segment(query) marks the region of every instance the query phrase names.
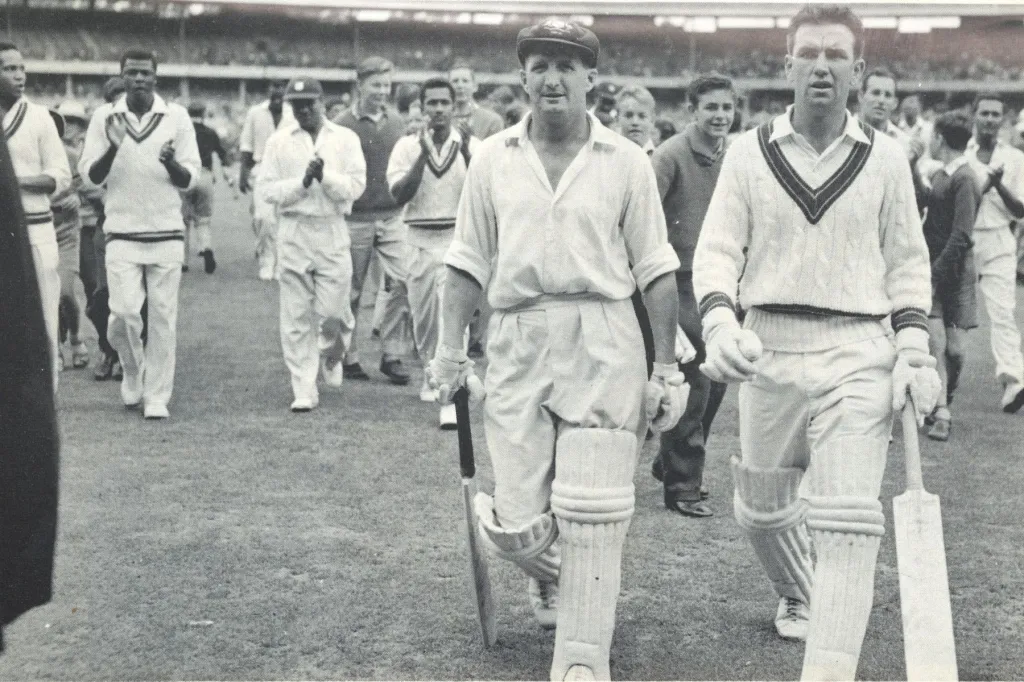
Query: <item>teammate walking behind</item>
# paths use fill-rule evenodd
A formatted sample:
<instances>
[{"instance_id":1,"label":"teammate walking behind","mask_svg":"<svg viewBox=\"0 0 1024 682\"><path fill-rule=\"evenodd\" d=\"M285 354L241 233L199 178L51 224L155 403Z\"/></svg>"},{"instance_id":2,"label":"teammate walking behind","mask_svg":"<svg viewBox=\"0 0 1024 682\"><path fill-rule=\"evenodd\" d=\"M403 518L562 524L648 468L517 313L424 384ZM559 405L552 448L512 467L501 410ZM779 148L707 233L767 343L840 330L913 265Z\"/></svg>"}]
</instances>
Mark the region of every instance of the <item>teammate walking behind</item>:
<instances>
[{"instance_id":1,"label":"teammate walking behind","mask_svg":"<svg viewBox=\"0 0 1024 682\"><path fill-rule=\"evenodd\" d=\"M335 122L356 132L360 139L367 168L365 193L354 202L349 225L352 241L353 278L351 292L353 314L357 316L359 304L372 253L376 251L385 274L389 278L380 327L382 346L380 370L393 384L406 385L410 377L400 358L408 351L408 303L405 285L406 229L401 217L401 210L390 193L386 177L389 158L396 143L405 133L405 124L400 115L389 106L393 69L392 63L380 57L369 57L357 67L358 99L355 105ZM369 380L359 361L357 346L357 331L353 330L352 343L346 355L344 373L347 378Z\"/></svg>"},{"instance_id":2,"label":"teammate walking behind","mask_svg":"<svg viewBox=\"0 0 1024 682\"><path fill-rule=\"evenodd\" d=\"M703 501L702 483L706 454L705 448L711 424L726 392L726 384L713 381L698 370L705 357L700 313L693 289L693 253L721 168L728 134L733 122L736 96L731 81L718 75L697 78L688 88L689 109L694 119L682 132L655 149L652 159L668 227L668 237L682 265L675 274L678 293L680 326L697 353L694 359L681 367L691 387L687 408L676 426L663 434L654 469L663 476L665 505L669 509L689 517L707 517L713 515L711 510Z\"/></svg>"},{"instance_id":3,"label":"teammate walking behind","mask_svg":"<svg viewBox=\"0 0 1024 682\"><path fill-rule=\"evenodd\" d=\"M980 187L964 151L971 136L971 122L964 113L948 112L935 123L929 156L943 164L943 168L933 176L929 190L924 233L931 261L933 293L932 309L929 315L930 346L944 390L939 395L937 407L931 417L932 424L927 436L935 440L946 441L950 436L951 419L949 407L964 364L966 331L977 327L976 284L977 279L972 244L972 233L981 196Z\"/></svg>"},{"instance_id":4,"label":"teammate walking behind","mask_svg":"<svg viewBox=\"0 0 1024 682\"><path fill-rule=\"evenodd\" d=\"M996 378L1003 386L1001 405L1004 412L1013 413L1024 407L1024 357L1021 345L1021 334L1014 315L1016 302L1016 245L1011 227L1016 220L1018 232L1024 218L1024 152L997 140L1004 116L1004 100L998 93L981 93L974 102L975 135L967 150L968 157L987 174L980 176L983 194L973 235L974 251L980 290L991 322L991 345L996 364Z\"/></svg>"},{"instance_id":5,"label":"teammate walking behind","mask_svg":"<svg viewBox=\"0 0 1024 682\"><path fill-rule=\"evenodd\" d=\"M256 236L256 255L259 279L266 281L274 279L277 266L276 235L277 230L273 206L259 200L255 191L260 179L260 168L267 140L282 124L293 120L290 109L284 106L283 94L288 81L270 81L267 100L251 108L247 113L240 137L239 145L241 157L240 168L239 189L243 194L254 189L251 209L253 216L253 229Z\"/></svg>"},{"instance_id":6,"label":"teammate walking behind","mask_svg":"<svg viewBox=\"0 0 1024 682\"><path fill-rule=\"evenodd\" d=\"M216 153L219 158L223 175L227 181L226 168L227 156L218 134L204 123L206 108L202 103L189 104L188 111L195 130L202 167L197 182L183 197L183 212L186 225L185 256L187 264L189 243L189 231L194 232L198 248L198 253L204 260L204 269L207 274L211 274L215 271L216 263L212 247L211 227L214 195L213 157Z\"/></svg>"},{"instance_id":7,"label":"teammate walking behind","mask_svg":"<svg viewBox=\"0 0 1024 682\"><path fill-rule=\"evenodd\" d=\"M529 592L536 616L545 628L557 627L550 679L608 679L623 542L634 508L633 476L639 443L653 414L658 432L671 427L684 409L687 389L673 359L677 300L673 274L679 262L668 243L653 170L641 148L610 131L586 111L586 93L595 86L598 37L578 24L549 20L520 32L517 42L521 81L533 103L531 113L519 124L482 142L469 170L457 217L454 240L447 254L440 345L429 369L443 404L471 375L473 365L463 349L463 335L482 289L486 288L493 313L486 380L485 432L495 474L495 495L477 498L484 537L530 576ZM641 332L630 298L639 283L654 321L656 360L653 379L648 382Z\"/></svg>"},{"instance_id":8,"label":"teammate walking behind","mask_svg":"<svg viewBox=\"0 0 1024 682\"><path fill-rule=\"evenodd\" d=\"M23 56L14 44L3 42L0 46L0 78L4 79L6 87L0 88L0 110L3 116L3 128L21 194L29 241L32 251L50 345L50 357L53 364L53 383L55 391L58 382L60 277L58 271L58 247L49 197L64 191L71 183L71 174L65 150L53 120L47 108L29 101L24 96L26 77Z\"/></svg>"},{"instance_id":9,"label":"teammate walking behind","mask_svg":"<svg viewBox=\"0 0 1024 682\"><path fill-rule=\"evenodd\" d=\"M306 412L318 406L317 376L321 368L326 385L340 389L343 379L341 360L351 338L354 322L349 296L352 274L350 239L345 220L354 199L361 195L366 185L366 166L356 134L325 119L322 87L317 80L300 78L288 84L284 98L292 105L295 121L279 129L268 141L261 170L260 197L276 206L278 225L278 250L280 266L280 319L282 347L294 394L292 412Z\"/></svg>"},{"instance_id":10,"label":"teammate walking behind","mask_svg":"<svg viewBox=\"0 0 1024 682\"><path fill-rule=\"evenodd\" d=\"M442 78L431 78L422 85L420 98L427 125L420 133L404 137L396 144L389 161L387 180L396 202L404 207L403 218L408 228L408 271L407 288L413 322L414 338L419 355L425 366L434 356L438 347L440 316L440 291L444 278L443 257L453 239L456 214L472 152L479 141L469 133L469 125L463 124L457 131L452 125L454 90L450 82ZM456 428L455 405L441 406L440 425L442 429ZM420 399L433 402L436 396L425 375Z\"/></svg>"},{"instance_id":11,"label":"teammate walking behind","mask_svg":"<svg viewBox=\"0 0 1024 682\"><path fill-rule=\"evenodd\" d=\"M917 212L912 178L905 154L895 141L864 126L846 111L849 92L863 75L863 25L848 7L807 6L795 15L788 30L785 74L794 88L795 104L775 119L738 137L729 147L694 253L693 281L702 316L707 359L700 369L714 381L743 382L739 392L740 457L733 460L735 514L780 598L775 627L783 638L807 639L802 679L853 680L872 605L875 564L884 521L879 496L894 412L903 408L910 387L920 421L934 406L940 385L928 347L927 312L931 298L928 253ZM798 494L805 471L810 476L806 503ZM817 563L812 566L807 530L813 535ZM736 319L737 305L747 310L743 329ZM894 340L884 319L891 316Z\"/></svg>"},{"instance_id":12,"label":"teammate walking behind","mask_svg":"<svg viewBox=\"0 0 1024 682\"><path fill-rule=\"evenodd\" d=\"M106 183L104 231L107 239L106 268L109 290L110 320L107 333L110 344L116 349L123 369L120 395L125 406L132 409L142 404L146 419L161 419L169 416L167 406L172 396L175 366L178 293L184 256L180 190L190 189L198 179L200 160L194 128L185 108L167 102L155 92L157 63L153 53L132 49L121 58L121 72L127 83L127 94L114 103L101 105L91 118L79 167L80 175L96 186ZM144 347L142 308L147 303L147 339Z\"/></svg>"}]
</instances>

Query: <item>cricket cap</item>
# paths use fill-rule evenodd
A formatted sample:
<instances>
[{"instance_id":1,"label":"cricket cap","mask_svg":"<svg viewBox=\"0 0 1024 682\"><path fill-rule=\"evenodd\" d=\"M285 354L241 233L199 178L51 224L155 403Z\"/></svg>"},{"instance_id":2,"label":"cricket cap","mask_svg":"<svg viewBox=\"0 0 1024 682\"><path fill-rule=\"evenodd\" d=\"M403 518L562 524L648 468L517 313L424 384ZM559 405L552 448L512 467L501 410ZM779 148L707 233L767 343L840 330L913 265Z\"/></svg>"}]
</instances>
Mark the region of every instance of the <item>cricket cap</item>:
<instances>
[{"instance_id":1,"label":"cricket cap","mask_svg":"<svg viewBox=\"0 0 1024 682\"><path fill-rule=\"evenodd\" d=\"M284 94L284 100L309 99L317 99L323 96L323 88L318 80L309 78L295 78L290 81Z\"/></svg>"},{"instance_id":2,"label":"cricket cap","mask_svg":"<svg viewBox=\"0 0 1024 682\"><path fill-rule=\"evenodd\" d=\"M589 68L596 67L600 46L598 38L592 31L578 23L556 19L548 19L521 30L518 35L516 44L518 58L521 64L525 64L526 58L532 50L545 45L560 45L575 49Z\"/></svg>"}]
</instances>

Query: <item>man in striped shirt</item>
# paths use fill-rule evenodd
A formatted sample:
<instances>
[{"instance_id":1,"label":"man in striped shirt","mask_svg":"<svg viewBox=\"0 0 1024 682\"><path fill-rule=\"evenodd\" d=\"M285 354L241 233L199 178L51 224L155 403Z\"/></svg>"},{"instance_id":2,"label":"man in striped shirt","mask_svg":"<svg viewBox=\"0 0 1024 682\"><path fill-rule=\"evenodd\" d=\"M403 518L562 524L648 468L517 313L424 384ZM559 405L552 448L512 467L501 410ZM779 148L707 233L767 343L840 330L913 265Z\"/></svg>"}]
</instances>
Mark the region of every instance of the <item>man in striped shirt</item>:
<instances>
[{"instance_id":1,"label":"man in striped shirt","mask_svg":"<svg viewBox=\"0 0 1024 682\"><path fill-rule=\"evenodd\" d=\"M739 382L740 458L733 458L735 512L779 598L775 628L784 639L806 639L802 679L853 680L872 606L875 563L885 524L879 497L894 414L903 408L911 391L919 422L934 408L940 387L933 357L929 356L927 314L931 301L929 258L917 211L910 167L898 143L856 120L846 109L849 93L863 75L863 25L849 7L807 6L792 19L787 37L786 76L794 88L795 104L782 115L738 137L728 148L694 253L693 282L702 317L707 359L700 369L714 381ZM799 491L806 471L809 496L805 502ZM812 566L808 530L813 538L817 561ZM747 311L742 328L735 312L741 306Z\"/></svg>"},{"instance_id":2,"label":"man in striped shirt","mask_svg":"<svg viewBox=\"0 0 1024 682\"><path fill-rule=\"evenodd\" d=\"M130 50L121 58L121 73L128 85L125 97L99 107L91 118L79 167L83 180L95 185L107 184L104 229L107 242L106 260L110 315L107 338L118 354L123 368L121 399L127 408L136 409L141 403L146 419L163 419L169 416L167 405L172 395L176 352L176 326L184 240L180 190L190 189L197 180L201 163L193 125L187 111L179 105L167 102L156 93L156 57L148 51ZM146 302L148 311L147 341L143 345L141 309Z\"/></svg>"},{"instance_id":3,"label":"man in striped shirt","mask_svg":"<svg viewBox=\"0 0 1024 682\"><path fill-rule=\"evenodd\" d=\"M3 114L3 129L19 184L25 216L50 344L50 352L54 368L53 381L56 390L58 363L60 278L58 271L58 247L50 204L50 197L65 190L71 184L71 173L64 147L47 107L30 102L24 96L26 78L24 60L16 45L0 42L0 75L6 86L0 92L0 108Z\"/></svg>"}]
</instances>

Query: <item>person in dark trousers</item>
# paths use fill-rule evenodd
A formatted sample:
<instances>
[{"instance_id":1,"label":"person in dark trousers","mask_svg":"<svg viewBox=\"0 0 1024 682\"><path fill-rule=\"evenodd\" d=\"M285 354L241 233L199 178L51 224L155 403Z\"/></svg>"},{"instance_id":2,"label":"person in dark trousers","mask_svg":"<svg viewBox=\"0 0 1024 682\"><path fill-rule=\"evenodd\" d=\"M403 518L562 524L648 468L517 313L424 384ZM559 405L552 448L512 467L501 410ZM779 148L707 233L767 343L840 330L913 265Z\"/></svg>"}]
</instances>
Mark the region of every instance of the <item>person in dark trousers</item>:
<instances>
[{"instance_id":1,"label":"person in dark trousers","mask_svg":"<svg viewBox=\"0 0 1024 682\"><path fill-rule=\"evenodd\" d=\"M660 448L652 469L653 475L664 483L664 502L667 508L689 517L699 518L712 516L713 512L704 501L708 493L702 484L706 455L705 446L712 422L726 391L726 384L712 381L698 370L705 357L701 319L693 289L692 266L694 248L720 171L728 134L734 121L736 97L731 81L721 76L706 76L697 79L691 86L688 96L693 122L682 132L657 147L652 157L668 228L669 239L682 265L675 275L679 297L679 321L681 330L698 353L680 366L691 388L691 395L684 414L674 428L662 434Z\"/></svg>"},{"instance_id":2,"label":"person in dark trousers","mask_svg":"<svg viewBox=\"0 0 1024 682\"><path fill-rule=\"evenodd\" d=\"M48 602L51 597L57 519L59 443L54 401L52 368L40 294L35 274L17 182L5 140L0 139L0 258L4 264L0 271L0 403L0 653L4 649L3 628L30 609Z\"/></svg>"}]
</instances>

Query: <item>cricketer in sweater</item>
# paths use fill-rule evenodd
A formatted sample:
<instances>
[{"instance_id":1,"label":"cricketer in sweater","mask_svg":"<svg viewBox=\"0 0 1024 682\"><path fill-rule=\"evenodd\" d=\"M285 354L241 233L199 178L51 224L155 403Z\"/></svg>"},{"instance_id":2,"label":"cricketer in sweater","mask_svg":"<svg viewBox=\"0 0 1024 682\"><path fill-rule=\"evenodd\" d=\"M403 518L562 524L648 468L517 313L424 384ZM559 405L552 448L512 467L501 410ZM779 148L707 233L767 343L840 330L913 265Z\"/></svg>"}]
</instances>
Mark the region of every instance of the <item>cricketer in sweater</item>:
<instances>
[{"instance_id":1,"label":"cricketer in sweater","mask_svg":"<svg viewBox=\"0 0 1024 682\"><path fill-rule=\"evenodd\" d=\"M928 348L927 315L931 296L928 254L918 217L910 168L900 144L858 122L844 107L863 72L863 27L858 17L847 7L807 6L793 17L787 36L786 77L794 87L795 103L786 113L736 139L728 149L694 254L693 279L703 318L707 358L701 369L714 381L742 382L739 393L741 456L733 460L735 514L780 598L775 627L784 638L806 639L803 679L853 680L872 605L875 562L885 522L878 499L893 419L911 389L920 420L935 407L939 383ZM805 471L809 475L807 501L798 493ZM742 329L735 315L737 304L748 310ZM807 530L813 535L817 561L812 565Z\"/></svg>"},{"instance_id":2,"label":"cricketer in sweater","mask_svg":"<svg viewBox=\"0 0 1024 682\"><path fill-rule=\"evenodd\" d=\"M201 163L194 129L186 108L166 101L155 93L157 64L151 52L131 50L122 57L122 75L127 83L126 96L97 108L89 124L79 167L82 178L94 185L106 185L105 220L103 227L107 243L106 258L110 314L108 340L117 352L123 367L121 397L125 407L134 408L143 403L144 416L155 420L168 417L167 405L172 395L176 356L176 325L184 239L180 190L190 189L197 180ZM148 304L147 339L143 345L142 303Z\"/></svg>"}]
</instances>

